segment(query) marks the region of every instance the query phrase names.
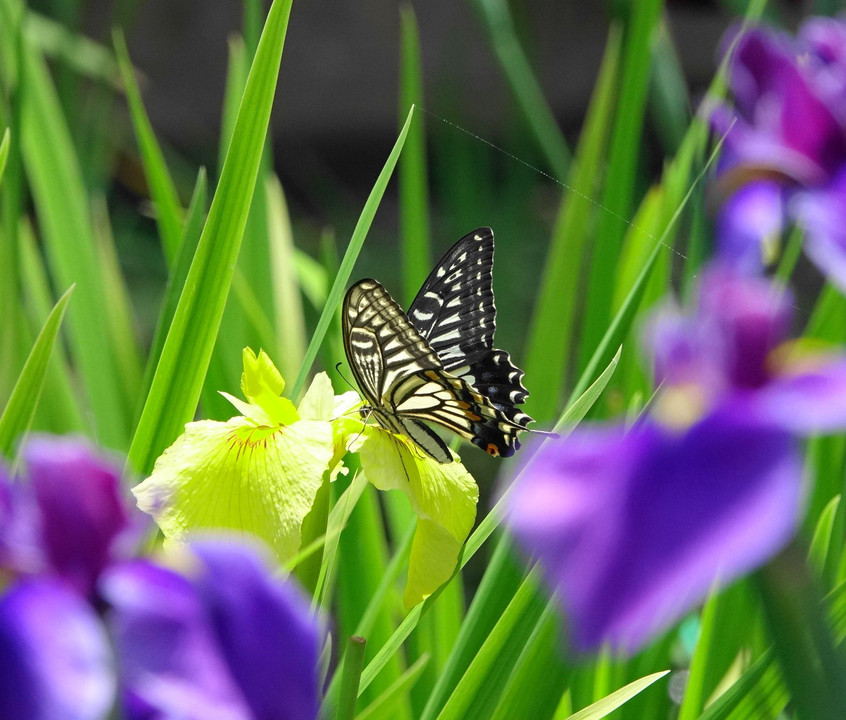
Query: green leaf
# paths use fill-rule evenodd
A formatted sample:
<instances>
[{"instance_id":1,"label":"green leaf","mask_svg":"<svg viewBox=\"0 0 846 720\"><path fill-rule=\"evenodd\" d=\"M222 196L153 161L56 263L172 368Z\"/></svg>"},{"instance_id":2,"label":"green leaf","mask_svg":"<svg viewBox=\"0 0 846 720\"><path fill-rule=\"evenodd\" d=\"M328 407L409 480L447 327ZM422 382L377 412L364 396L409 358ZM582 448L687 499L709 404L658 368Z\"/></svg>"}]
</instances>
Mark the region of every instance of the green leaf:
<instances>
[{"instance_id":1,"label":"green leaf","mask_svg":"<svg viewBox=\"0 0 846 720\"><path fill-rule=\"evenodd\" d=\"M530 718L551 717L562 694L569 683L572 673L564 664L557 601L552 598L526 640L525 644L504 688L503 693L491 720L510 720L514 718ZM543 678L543 682L538 682L538 678Z\"/></svg>"},{"instance_id":2,"label":"green leaf","mask_svg":"<svg viewBox=\"0 0 846 720\"><path fill-rule=\"evenodd\" d=\"M569 187L563 196L546 259L540 289L532 315L524 369L534 385L545 390L529 394L525 411L542 423L549 420L558 414L571 348L576 310L581 292L585 250L592 225L589 221L597 209L591 199L598 185L608 131L613 113L614 94L619 66L621 39L619 27L612 25L608 37L605 52L577 150L576 157L567 180Z\"/></svg>"},{"instance_id":3,"label":"green leaf","mask_svg":"<svg viewBox=\"0 0 846 720\"><path fill-rule=\"evenodd\" d=\"M567 176L570 160L570 152L552 111L545 99L541 86L517 37L508 2L504 0L474 0L474 5L481 16L490 41L519 107L523 113L526 121L556 178L561 179Z\"/></svg>"},{"instance_id":4,"label":"green leaf","mask_svg":"<svg viewBox=\"0 0 846 720\"><path fill-rule=\"evenodd\" d=\"M345 655L345 661L342 667L341 687L336 715L337 720L353 720L358 696L358 689L361 672L364 662L366 642L365 638L358 636L351 636L347 643L347 651Z\"/></svg>"},{"instance_id":5,"label":"green leaf","mask_svg":"<svg viewBox=\"0 0 846 720\"><path fill-rule=\"evenodd\" d=\"M276 334L279 350L279 365L284 377L294 377L302 364L306 346L306 332L302 300L295 259L296 253L288 210L281 184L275 174L269 174L266 185L270 251L272 260L271 266L276 325Z\"/></svg>"},{"instance_id":6,"label":"green leaf","mask_svg":"<svg viewBox=\"0 0 846 720\"><path fill-rule=\"evenodd\" d=\"M119 70L113 54L108 47L89 38L82 34L73 32L56 20L35 12L29 12L27 16L25 30L27 36L45 56L59 61L62 65L87 78L104 82L117 89L119 85Z\"/></svg>"},{"instance_id":7,"label":"green leaf","mask_svg":"<svg viewBox=\"0 0 846 720\"><path fill-rule=\"evenodd\" d=\"M579 367L585 367L599 341L611 315L615 271L622 241L633 206L638 155L640 150L646 97L651 68L651 53L652 37L661 16L664 0L648 0L625 5L629 12L619 85L620 93L610 145L605 187L601 200L604 210L600 213L596 230L588 281Z\"/></svg>"},{"instance_id":8,"label":"green leaf","mask_svg":"<svg viewBox=\"0 0 846 720\"><path fill-rule=\"evenodd\" d=\"M840 502L841 496L837 495L828 503L819 517L816 526L808 555L811 564L819 574L823 572L831 545L833 528Z\"/></svg>"},{"instance_id":9,"label":"green leaf","mask_svg":"<svg viewBox=\"0 0 846 720\"><path fill-rule=\"evenodd\" d=\"M291 7L291 0L274 0L269 12L257 53L251 69L219 183L161 355L157 369L129 451L128 462L135 471L145 475L152 466L153 461L191 419L196 409L228 294L234 268L247 220L263 150Z\"/></svg>"},{"instance_id":10,"label":"green leaf","mask_svg":"<svg viewBox=\"0 0 846 720\"><path fill-rule=\"evenodd\" d=\"M699 720L774 720L781 712L789 700L789 695L785 687L774 653L770 650L759 657L730 688L709 705Z\"/></svg>"},{"instance_id":11,"label":"green leaf","mask_svg":"<svg viewBox=\"0 0 846 720\"><path fill-rule=\"evenodd\" d=\"M414 112L412 107L389 156L363 208L336 276L314 333L307 349L303 363L292 390L292 399L298 397L336 311L339 306L354 265L388 183L395 167L409 131Z\"/></svg>"},{"instance_id":12,"label":"green leaf","mask_svg":"<svg viewBox=\"0 0 846 720\"><path fill-rule=\"evenodd\" d=\"M596 402L611 379L617 369L622 351L622 346L620 346L611 361L605 369L583 394L570 404L555 425L554 432L561 433L576 426L587 414Z\"/></svg>"},{"instance_id":13,"label":"green leaf","mask_svg":"<svg viewBox=\"0 0 846 720\"><path fill-rule=\"evenodd\" d=\"M57 285L65 287L77 284L76 300L68 311L68 327L71 352L90 401L99 441L110 448L125 448L131 412L116 366L114 340L103 325L103 310L107 301L89 208L89 202L79 161L74 149L70 131L45 62L31 42L25 41L22 48L21 124L27 131L21 135L22 153L53 278ZM13 18L20 5L13 0L1 0L0 5L0 46L16 47Z\"/></svg>"},{"instance_id":14,"label":"green leaf","mask_svg":"<svg viewBox=\"0 0 846 720\"><path fill-rule=\"evenodd\" d=\"M79 396L78 385L74 380L63 342L56 342L53 347L42 392L50 398L50 403L38 403L32 427L47 431L61 433L91 433L91 416L83 418L84 404ZM55 304L42 255L29 223L22 222L18 233L22 295L27 322L16 341L26 348L31 347ZM14 364L14 369L22 366L24 358Z\"/></svg>"},{"instance_id":15,"label":"green leaf","mask_svg":"<svg viewBox=\"0 0 846 720\"><path fill-rule=\"evenodd\" d=\"M439 712L457 685L521 584L525 574L522 564L514 559L508 536L500 536L459 631L458 637L447 662L439 676L419 720L431 720Z\"/></svg>"},{"instance_id":16,"label":"green leaf","mask_svg":"<svg viewBox=\"0 0 846 720\"><path fill-rule=\"evenodd\" d=\"M140 90L136 81L123 34L120 30L116 29L113 33L113 40L120 72L145 173L155 208L155 215L165 257L171 266L175 262L182 234L182 208L175 185L167 167L163 153L159 145L144 106Z\"/></svg>"},{"instance_id":17,"label":"green leaf","mask_svg":"<svg viewBox=\"0 0 846 720\"><path fill-rule=\"evenodd\" d=\"M664 670L649 675L634 681L587 707L569 716L566 720L599 720L606 717L612 712L640 693L661 678L668 674L670 670Z\"/></svg>"},{"instance_id":18,"label":"green leaf","mask_svg":"<svg viewBox=\"0 0 846 720\"><path fill-rule=\"evenodd\" d=\"M205 218L207 199L207 181L205 168L201 168L198 173L196 183L183 228L176 259L170 271L164 297L161 303L152 343L147 358L143 384L144 391L142 397L146 396L159 361L162 349L181 295L202 231Z\"/></svg>"},{"instance_id":19,"label":"green leaf","mask_svg":"<svg viewBox=\"0 0 846 720\"><path fill-rule=\"evenodd\" d=\"M762 599L768 627L774 642L774 648L798 718L805 720L834 720L842 716L842 710L846 705L846 675L843 658L835 650L835 643L832 632L824 615L820 613L821 599L817 594L813 580L804 564L804 559L794 546L776 557L756 574L757 586Z\"/></svg>"},{"instance_id":20,"label":"green leaf","mask_svg":"<svg viewBox=\"0 0 846 720\"><path fill-rule=\"evenodd\" d=\"M93 226L96 240L105 298L105 304L103 310L103 319L113 343L116 369L126 398L124 402L128 408L134 409L138 403L143 374L141 352L136 335L136 325L132 310L130 294L121 270L111 226L105 197L98 194L93 197L91 202Z\"/></svg>"},{"instance_id":21,"label":"green leaf","mask_svg":"<svg viewBox=\"0 0 846 720\"><path fill-rule=\"evenodd\" d=\"M74 286L71 286L57 302L47 319L32 349L3 412L0 416L0 454L13 461L15 455L15 445L30 427L41 393L51 353Z\"/></svg>"},{"instance_id":22,"label":"green leaf","mask_svg":"<svg viewBox=\"0 0 846 720\"><path fill-rule=\"evenodd\" d=\"M0 182L1 184L5 170L10 150L10 129L6 128L4 132L2 140L0 142Z\"/></svg>"},{"instance_id":23,"label":"green leaf","mask_svg":"<svg viewBox=\"0 0 846 720\"><path fill-rule=\"evenodd\" d=\"M425 280L430 264L430 232L425 126L421 119L410 127L403 152L399 161L401 270L404 304L408 307ZM401 48L399 115L404 118L412 106L424 107L422 65L417 23L413 8L408 2L400 6Z\"/></svg>"},{"instance_id":24,"label":"green leaf","mask_svg":"<svg viewBox=\"0 0 846 720\"><path fill-rule=\"evenodd\" d=\"M507 679L531 629L536 623L547 601L539 591L539 573L530 572L518 589L452 693L438 716L438 720L457 720L467 718L489 718Z\"/></svg>"},{"instance_id":25,"label":"green leaf","mask_svg":"<svg viewBox=\"0 0 846 720\"><path fill-rule=\"evenodd\" d=\"M397 706L403 697L409 693L419 679L430 659L430 655L422 655L373 702L355 716L357 720L379 720L384 718L393 717Z\"/></svg>"}]
</instances>

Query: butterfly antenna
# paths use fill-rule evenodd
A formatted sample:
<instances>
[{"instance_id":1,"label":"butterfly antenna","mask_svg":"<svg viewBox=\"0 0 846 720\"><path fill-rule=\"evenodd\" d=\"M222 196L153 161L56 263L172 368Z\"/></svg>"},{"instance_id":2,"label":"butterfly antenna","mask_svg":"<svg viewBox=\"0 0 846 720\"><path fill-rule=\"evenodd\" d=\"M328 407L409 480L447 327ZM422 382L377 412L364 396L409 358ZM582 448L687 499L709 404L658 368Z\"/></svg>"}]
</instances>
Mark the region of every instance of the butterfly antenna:
<instances>
[{"instance_id":1,"label":"butterfly antenna","mask_svg":"<svg viewBox=\"0 0 846 720\"><path fill-rule=\"evenodd\" d=\"M349 381L343 373L342 373L340 369L344 362L338 362L335 366L335 370L339 375L346 383L352 390L356 390L356 387L351 383Z\"/></svg>"}]
</instances>

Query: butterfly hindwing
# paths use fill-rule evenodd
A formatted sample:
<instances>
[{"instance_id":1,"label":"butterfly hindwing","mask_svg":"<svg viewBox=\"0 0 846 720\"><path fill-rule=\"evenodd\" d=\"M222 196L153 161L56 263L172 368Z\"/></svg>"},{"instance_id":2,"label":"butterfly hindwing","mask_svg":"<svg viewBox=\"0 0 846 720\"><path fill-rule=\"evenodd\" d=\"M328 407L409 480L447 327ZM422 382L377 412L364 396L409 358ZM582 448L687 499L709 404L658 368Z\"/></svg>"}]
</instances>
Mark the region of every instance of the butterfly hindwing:
<instances>
[{"instance_id":1,"label":"butterfly hindwing","mask_svg":"<svg viewBox=\"0 0 846 720\"><path fill-rule=\"evenodd\" d=\"M491 454L509 456L517 446L517 432L522 429L462 378L447 371L438 356L383 287L375 280L363 280L350 287L343 308L343 331L346 354L353 373L375 417L387 429L406 435L425 453L442 463L451 461L452 457L441 439L419 420L437 423L464 437Z\"/></svg>"}]
</instances>

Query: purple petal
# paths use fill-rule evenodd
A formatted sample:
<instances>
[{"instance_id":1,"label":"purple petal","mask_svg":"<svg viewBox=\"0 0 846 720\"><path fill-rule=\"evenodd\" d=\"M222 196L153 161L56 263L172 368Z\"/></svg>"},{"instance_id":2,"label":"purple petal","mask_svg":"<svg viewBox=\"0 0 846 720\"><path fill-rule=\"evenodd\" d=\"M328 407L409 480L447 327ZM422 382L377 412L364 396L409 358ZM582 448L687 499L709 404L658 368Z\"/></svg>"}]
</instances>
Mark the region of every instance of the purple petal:
<instances>
[{"instance_id":1,"label":"purple petal","mask_svg":"<svg viewBox=\"0 0 846 720\"><path fill-rule=\"evenodd\" d=\"M817 434L834 432L846 428L846 358L833 360L809 361L788 374L777 377L758 393L754 401L760 416L770 422L776 423L790 432L802 434Z\"/></svg>"},{"instance_id":2,"label":"purple petal","mask_svg":"<svg viewBox=\"0 0 846 720\"><path fill-rule=\"evenodd\" d=\"M789 291L763 279L744 277L724 267L713 266L701 277L697 321L701 331L708 334L710 342L722 348L725 373L733 387L742 389L762 387L769 379L767 363L771 351L787 337L792 314L792 297Z\"/></svg>"},{"instance_id":3,"label":"purple petal","mask_svg":"<svg viewBox=\"0 0 846 720\"><path fill-rule=\"evenodd\" d=\"M817 96L800 68L798 57L801 49L792 46L785 36L771 31L756 30L746 34L738 43L732 68L731 83L738 107L749 125L753 126L760 135L779 140L785 148L798 153L816 164L826 172L831 173L843 162L846 145L841 127L832 110Z\"/></svg>"},{"instance_id":4,"label":"purple petal","mask_svg":"<svg viewBox=\"0 0 846 720\"><path fill-rule=\"evenodd\" d=\"M25 718L29 720L93 720L107 717L114 698L115 680L111 664L111 655L105 632L91 607L74 593L56 581L40 579L22 582L11 588L0 600L0 715L5 718Z\"/></svg>"},{"instance_id":5,"label":"purple petal","mask_svg":"<svg viewBox=\"0 0 846 720\"><path fill-rule=\"evenodd\" d=\"M199 592L211 614L213 623L231 671L242 690L256 720L271 720L282 717L288 720L312 720L317 717L319 680L318 667L321 633L307 601L294 584L274 577L253 547L241 543L200 541L192 543L192 550L203 562L205 569L196 579Z\"/></svg>"},{"instance_id":6,"label":"purple petal","mask_svg":"<svg viewBox=\"0 0 846 720\"><path fill-rule=\"evenodd\" d=\"M788 208L790 214L805 231L805 252L824 274L843 291L846 292L846 170L844 170L826 190L799 193Z\"/></svg>"},{"instance_id":7,"label":"purple petal","mask_svg":"<svg viewBox=\"0 0 846 720\"><path fill-rule=\"evenodd\" d=\"M803 57L803 65L806 69L806 75L812 83L817 95L822 98L842 122L846 111L846 24L843 20L825 17L813 17L804 22L799 33L799 38L809 51Z\"/></svg>"},{"instance_id":8,"label":"purple petal","mask_svg":"<svg viewBox=\"0 0 846 720\"><path fill-rule=\"evenodd\" d=\"M54 569L83 593L91 594L98 575L110 561L114 540L127 526L127 516L122 498L118 471L113 465L97 455L86 443L77 439L35 436L25 444L24 457L40 512L44 549Z\"/></svg>"},{"instance_id":9,"label":"purple petal","mask_svg":"<svg viewBox=\"0 0 846 720\"><path fill-rule=\"evenodd\" d=\"M723 359L725 351L720 342L715 342L714 335L705 325L684 314L675 305L669 305L653 313L643 333L645 349L653 357L656 382L683 385L694 384L706 388L708 393L713 396L720 394L727 388Z\"/></svg>"},{"instance_id":10,"label":"purple petal","mask_svg":"<svg viewBox=\"0 0 846 720\"><path fill-rule=\"evenodd\" d=\"M121 664L125 716L131 720L165 717L199 720L212 717L228 720L251 720L252 716L223 658L207 611L188 578L143 560L112 567L104 573L101 583L102 596L112 607L110 622Z\"/></svg>"},{"instance_id":11,"label":"purple petal","mask_svg":"<svg viewBox=\"0 0 846 720\"><path fill-rule=\"evenodd\" d=\"M523 549L539 559L550 584L556 590L570 622L573 642L581 650L596 649L604 643L630 654L704 598L717 580L726 583L761 564L787 541L796 527L800 497L801 463L788 433L750 421L744 408L714 413L682 435L670 435L655 426L641 427L622 437L621 430L577 430L571 437L541 452L524 472L509 497L508 523Z\"/></svg>"},{"instance_id":12,"label":"purple petal","mask_svg":"<svg viewBox=\"0 0 846 720\"><path fill-rule=\"evenodd\" d=\"M758 181L744 186L732 195L721 207L716 219L716 234L719 244L719 256L722 261L742 273L761 274L764 265L765 244L777 241L782 232L784 209L782 197L783 190L776 182Z\"/></svg>"}]
</instances>

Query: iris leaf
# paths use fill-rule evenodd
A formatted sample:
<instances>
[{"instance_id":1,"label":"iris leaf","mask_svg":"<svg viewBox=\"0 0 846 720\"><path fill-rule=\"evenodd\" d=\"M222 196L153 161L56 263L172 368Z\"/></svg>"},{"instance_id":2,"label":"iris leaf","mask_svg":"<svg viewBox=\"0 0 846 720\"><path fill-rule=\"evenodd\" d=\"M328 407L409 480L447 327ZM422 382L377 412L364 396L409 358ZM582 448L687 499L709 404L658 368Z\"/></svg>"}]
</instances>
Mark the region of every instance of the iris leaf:
<instances>
[{"instance_id":1,"label":"iris leaf","mask_svg":"<svg viewBox=\"0 0 846 720\"><path fill-rule=\"evenodd\" d=\"M257 53L250 72L220 180L159 361L128 455L128 464L137 472L144 474L150 470L154 459L180 432L185 423L191 420L196 409L223 312L254 192L272 105L292 0L275 0L269 12Z\"/></svg>"},{"instance_id":2,"label":"iris leaf","mask_svg":"<svg viewBox=\"0 0 846 720\"><path fill-rule=\"evenodd\" d=\"M69 301L75 287L71 286L58 301L48 317L32 349L9 399L0 418L0 454L10 459L15 458L15 445L30 427L42 390L50 356Z\"/></svg>"}]
</instances>

